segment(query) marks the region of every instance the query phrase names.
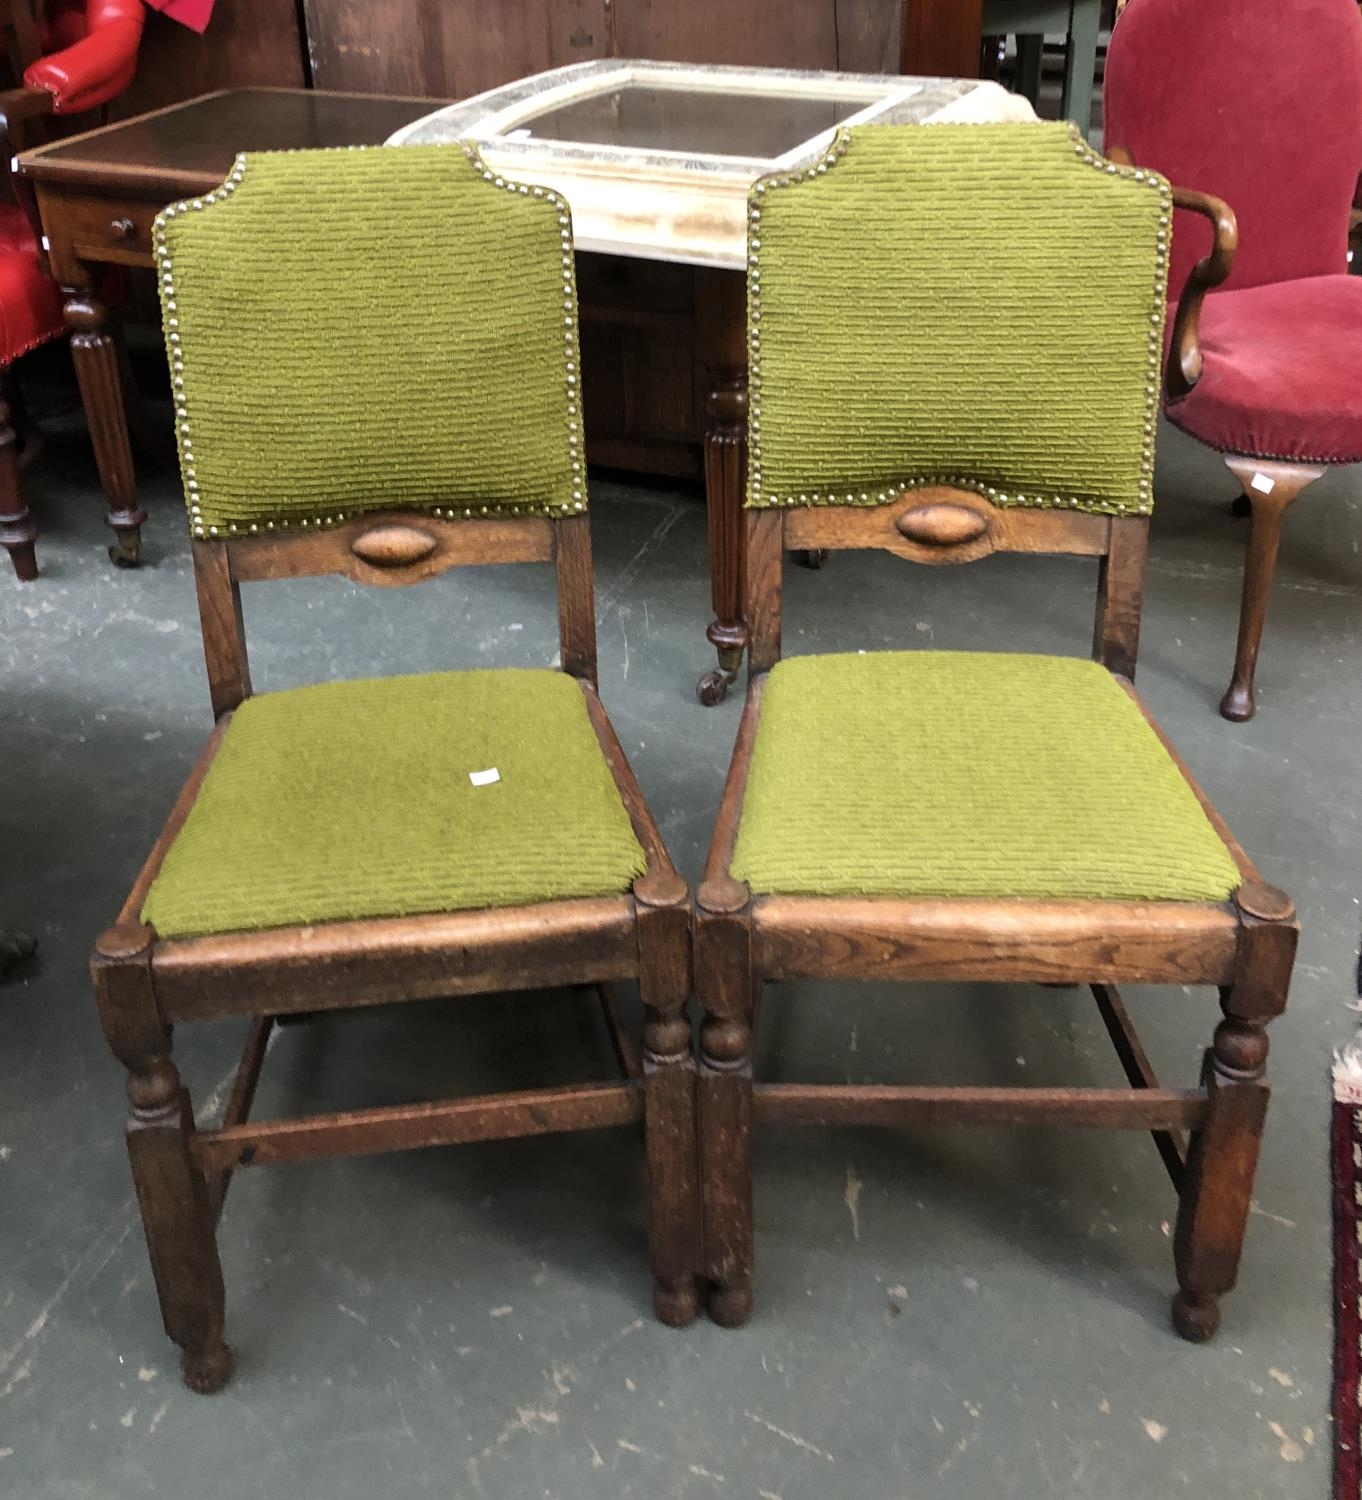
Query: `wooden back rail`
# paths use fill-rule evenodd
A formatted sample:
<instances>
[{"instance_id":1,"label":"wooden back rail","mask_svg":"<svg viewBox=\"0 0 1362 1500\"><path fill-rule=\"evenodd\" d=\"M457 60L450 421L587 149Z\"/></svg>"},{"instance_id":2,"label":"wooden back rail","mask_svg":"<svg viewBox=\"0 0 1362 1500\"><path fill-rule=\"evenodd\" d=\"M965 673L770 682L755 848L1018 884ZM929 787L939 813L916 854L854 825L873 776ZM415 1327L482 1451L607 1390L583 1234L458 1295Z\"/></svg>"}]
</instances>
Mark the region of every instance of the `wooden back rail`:
<instances>
[{"instance_id":1,"label":"wooden back rail","mask_svg":"<svg viewBox=\"0 0 1362 1500\"><path fill-rule=\"evenodd\" d=\"M782 553L787 550L881 549L915 562L936 566L970 563L996 552L1092 556L1099 560L1093 657L1118 675L1133 680L1136 668L1148 535L1147 516L1114 516L1066 510L998 506L976 493L942 485L909 491L891 504L869 508L835 506L747 511L746 615L750 639L749 672L768 672L780 657Z\"/></svg>"},{"instance_id":2,"label":"wooden back rail","mask_svg":"<svg viewBox=\"0 0 1362 1500\"><path fill-rule=\"evenodd\" d=\"M459 566L552 561L556 570L562 669L592 687L597 681L594 593L588 516L447 519L420 512L394 511L364 516L330 528L193 541L193 558L209 683L215 718L235 708L252 692L239 586L243 582L335 574L369 586L392 587L420 583Z\"/></svg>"}]
</instances>

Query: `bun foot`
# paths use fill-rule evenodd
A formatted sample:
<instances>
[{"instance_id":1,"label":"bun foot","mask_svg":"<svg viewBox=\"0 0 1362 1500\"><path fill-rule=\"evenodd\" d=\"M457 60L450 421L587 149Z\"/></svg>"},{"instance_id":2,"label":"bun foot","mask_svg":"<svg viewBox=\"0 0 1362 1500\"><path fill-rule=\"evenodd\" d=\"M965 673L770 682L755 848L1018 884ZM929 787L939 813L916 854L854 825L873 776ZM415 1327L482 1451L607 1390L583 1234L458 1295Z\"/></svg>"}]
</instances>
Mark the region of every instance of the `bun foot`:
<instances>
[{"instance_id":1,"label":"bun foot","mask_svg":"<svg viewBox=\"0 0 1362 1500\"><path fill-rule=\"evenodd\" d=\"M716 670L703 675L697 683L696 692L699 702L706 707L715 706L725 701L732 679L731 675Z\"/></svg>"},{"instance_id":2,"label":"bun foot","mask_svg":"<svg viewBox=\"0 0 1362 1500\"><path fill-rule=\"evenodd\" d=\"M722 1327L735 1328L744 1325L751 1317L754 1301L751 1285L731 1285L715 1285L710 1292L708 1300L708 1312L711 1320Z\"/></svg>"},{"instance_id":3,"label":"bun foot","mask_svg":"<svg viewBox=\"0 0 1362 1500\"><path fill-rule=\"evenodd\" d=\"M1227 720L1235 722L1244 722L1250 720L1257 711L1251 687L1235 683L1231 683L1219 705L1220 715Z\"/></svg>"},{"instance_id":4,"label":"bun foot","mask_svg":"<svg viewBox=\"0 0 1362 1500\"><path fill-rule=\"evenodd\" d=\"M655 1315L660 1322L669 1327L678 1328L686 1327L695 1321L699 1313L699 1290L693 1278L674 1281L657 1281L654 1286L653 1305Z\"/></svg>"},{"instance_id":5,"label":"bun foot","mask_svg":"<svg viewBox=\"0 0 1362 1500\"><path fill-rule=\"evenodd\" d=\"M1175 1329L1183 1339L1193 1343L1205 1343L1215 1335L1220 1325L1221 1317L1217 1296L1205 1295L1179 1291L1172 1300L1172 1319Z\"/></svg>"},{"instance_id":6,"label":"bun foot","mask_svg":"<svg viewBox=\"0 0 1362 1500\"><path fill-rule=\"evenodd\" d=\"M198 1354L185 1353L182 1360L182 1378L187 1388L196 1393L207 1395L216 1393L223 1389L230 1379L234 1370L235 1360L232 1350L225 1342L219 1341Z\"/></svg>"}]
</instances>

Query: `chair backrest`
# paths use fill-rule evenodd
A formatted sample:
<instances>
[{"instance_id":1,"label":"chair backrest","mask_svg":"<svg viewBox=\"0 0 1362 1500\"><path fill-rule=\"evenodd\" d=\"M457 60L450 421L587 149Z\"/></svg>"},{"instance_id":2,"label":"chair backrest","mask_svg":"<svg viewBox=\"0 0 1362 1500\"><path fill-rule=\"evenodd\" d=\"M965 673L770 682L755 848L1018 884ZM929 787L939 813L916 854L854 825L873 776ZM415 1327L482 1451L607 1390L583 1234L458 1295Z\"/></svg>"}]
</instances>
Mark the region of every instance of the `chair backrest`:
<instances>
[{"instance_id":1,"label":"chair backrest","mask_svg":"<svg viewBox=\"0 0 1362 1500\"><path fill-rule=\"evenodd\" d=\"M841 132L823 160L804 172L764 179L752 189L749 214L749 623L753 670L766 670L779 653L779 554L782 547L883 547L920 562L965 562L998 550L1081 553L1102 559L1096 654L1116 671L1134 670L1159 387L1171 190L1157 175L1107 163L1067 124L865 126Z\"/></svg>"},{"instance_id":2,"label":"chair backrest","mask_svg":"<svg viewBox=\"0 0 1362 1500\"><path fill-rule=\"evenodd\" d=\"M416 582L461 563L557 560L563 668L595 680L595 642L579 377L574 261L569 208L553 190L509 181L458 145L244 154L217 191L167 208L157 219L154 240L214 708L219 714L250 693L236 587L243 580L335 572L372 585Z\"/></svg>"},{"instance_id":3,"label":"chair backrest","mask_svg":"<svg viewBox=\"0 0 1362 1500\"><path fill-rule=\"evenodd\" d=\"M1177 185L1220 196L1235 210L1241 234L1228 287L1245 287L1345 270L1350 205L1362 170L1362 23L1354 0L1131 0L1114 27L1105 67L1104 134L1107 151L1124 147L1138 164L1154 168ZM1196 215L1178 213L1169 288L1180 291L1191 265L1211 248L1210 228Z\"/></svg>"}]
</instances>

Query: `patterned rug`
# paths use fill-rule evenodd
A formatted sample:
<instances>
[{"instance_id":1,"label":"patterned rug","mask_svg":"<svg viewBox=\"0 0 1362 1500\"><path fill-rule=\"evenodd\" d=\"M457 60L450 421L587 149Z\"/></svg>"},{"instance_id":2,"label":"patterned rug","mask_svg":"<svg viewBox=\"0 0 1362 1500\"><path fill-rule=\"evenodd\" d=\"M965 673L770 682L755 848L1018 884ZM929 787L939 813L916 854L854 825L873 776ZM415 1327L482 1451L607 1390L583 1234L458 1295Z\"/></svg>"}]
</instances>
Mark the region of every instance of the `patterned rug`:
<instances>
[{"instance_id":1,"label":"patterned rug","mask_svg":"<svg viewBox=\"0 0 1362 1500\"><path fill-rule=\"evenodd\" d=\"M1335 1448L1334 1500L1358 1500L1362 1493L1362 1410L1359 1406L1359 1377L1362 1372L1362 1277L1358 1274L1362 1255L1362 1037L1359 1042L1341 1051L1335 1060L1331 1155L1334 1227L1334 1363L1333 1408Z\"/></svg>"}]
</instances>

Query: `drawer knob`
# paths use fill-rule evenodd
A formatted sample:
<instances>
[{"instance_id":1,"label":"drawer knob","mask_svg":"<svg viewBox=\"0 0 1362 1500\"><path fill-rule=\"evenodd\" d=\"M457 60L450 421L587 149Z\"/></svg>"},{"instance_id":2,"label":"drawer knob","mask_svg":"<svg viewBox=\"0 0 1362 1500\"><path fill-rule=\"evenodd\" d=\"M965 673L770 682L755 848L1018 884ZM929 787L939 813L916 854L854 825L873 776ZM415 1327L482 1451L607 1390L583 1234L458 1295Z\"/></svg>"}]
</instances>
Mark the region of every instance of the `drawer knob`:
<instances>
[{"instance_id":1,"label":"drawer knob","mask_svg":"<svg viewBox=\"0 0 1362 1500\"><path fill-rule=\"evenodd\" d=\"M113 235L117 238L123 240L132 240L137 234L137 225L133 219L126 217L120 217L112 221L111 228Z\"/></svg>"}]
</instances>

